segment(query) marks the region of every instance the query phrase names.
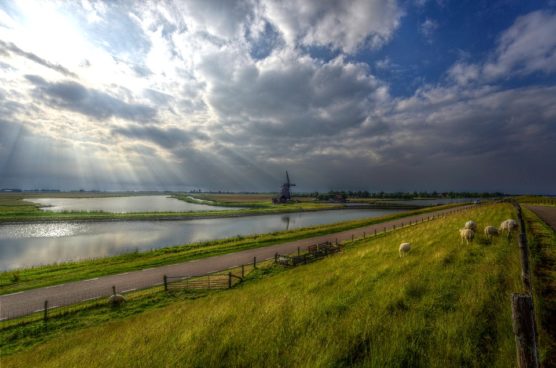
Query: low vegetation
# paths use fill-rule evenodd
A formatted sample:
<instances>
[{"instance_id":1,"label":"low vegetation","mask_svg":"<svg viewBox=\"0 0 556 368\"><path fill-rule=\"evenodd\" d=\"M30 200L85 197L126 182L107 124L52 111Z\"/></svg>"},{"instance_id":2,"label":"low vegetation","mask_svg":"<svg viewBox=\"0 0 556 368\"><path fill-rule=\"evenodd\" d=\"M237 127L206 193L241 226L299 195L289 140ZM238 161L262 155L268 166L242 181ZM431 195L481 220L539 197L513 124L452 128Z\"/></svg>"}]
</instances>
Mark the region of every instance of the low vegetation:
<instances>
[{"instance_id":1,"label":"low vegetation","mask_svg":"<svg viewBox=\"0 0 556 368\"><path fill-rule=\"evenodd\" d=\"M539 334L540 356L542 361L556 363L556 236L555 232L532 212L525 208L523 212L526 223L528 234L528 241L531 251L532 263L532 267L534 274L533 283L533 287L535 294L535 302L537 321L539 327Z\"/></svg>"},{"instance_id":2,"label":"low vegetation","mask_svg":"<svg viewBox=\"0 0 556 368\"><path fill-rule=\"evenodd\" d=\"M342 231L416 214L429 212L440 209L454 207L454 205L449 205L400 213L382 217L349 221L335 224L310 227L291 231L285 231L268 234L248 236L240 236L228 239L201 242L152 250L145 252L135 252L109 257L35 267L31 268L7 271L0 273L0 294L6 294L29 289L124 272L218 255L290 241Z\"/></svg>"},{"instance_id":3,"label":"low vegetation","mask_svg":"<svg viewBox=\"0 0 556 368\"><path fill-rule=\"evenodd\" d=\"M470 218L481 228L515 216L513 208L506 204L479 207L440 219L401 229L378 237L359 240L347 247L343 253L308 265L285 271L272 267L250 282L231 290L212 294L194 300L180 299L168 305L129 317L61 334L40 345L2 358L2 367L39 367L80 366L100 367L155 366L284 366L461 367L510 367L515 365L514 337L511 324L510 293L521 291L519 256L516 241L498 237L491 242L478 233L471 245L461 245L457 230ZM412 243L412 249L404 258L399 258L398 247L404 240Z\"/></svg>"}]
</instances>

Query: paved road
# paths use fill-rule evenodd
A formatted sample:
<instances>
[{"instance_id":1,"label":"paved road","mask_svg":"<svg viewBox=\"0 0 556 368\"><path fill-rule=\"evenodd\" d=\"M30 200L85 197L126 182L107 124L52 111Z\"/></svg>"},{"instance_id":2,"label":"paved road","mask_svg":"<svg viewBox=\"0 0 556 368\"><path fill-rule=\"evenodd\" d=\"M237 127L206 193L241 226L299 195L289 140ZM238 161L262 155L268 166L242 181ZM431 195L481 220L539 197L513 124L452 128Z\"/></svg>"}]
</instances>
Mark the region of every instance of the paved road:
<instances>
[{"instance_id":1,"label":"paved road","mask_svg":"<svg viewBox=\"0 0 556 368\"><path fill-rule=\"evenodd\" d=\"M539 206L527 205L526 207L532 211L538 216L554 230L556 231L556 207L546 206Z\"/></svg>"},{"instance_id":2,"label":"paved road","mask_svg":"<svg viewBox=\"0 0 556 368\"><path fill-rule=\"evenodd\" d=\"M202 275L252 263L254 256L259 260L273 258L276 253L287 254L295 252L299 246L303 250L309 245L326 241L339 241L351 240L352 236L357 237L381 232L385 229L392 230L393 227L399 228L402 224L407 225L409 221L413 223L446 214L461 211L472 206L465 206L452 209L438 211L420 215L416 215L356 229L259 248L175 264L124 273L29 290L0 296L0 320L26 315L43 309L45 300L49 300L47 305L51 308L70 305L90 299L109 296L114 285L119 293L135 290L162 284L163 275L174 276L185 276Z\"/></svg>"}]
</instances>

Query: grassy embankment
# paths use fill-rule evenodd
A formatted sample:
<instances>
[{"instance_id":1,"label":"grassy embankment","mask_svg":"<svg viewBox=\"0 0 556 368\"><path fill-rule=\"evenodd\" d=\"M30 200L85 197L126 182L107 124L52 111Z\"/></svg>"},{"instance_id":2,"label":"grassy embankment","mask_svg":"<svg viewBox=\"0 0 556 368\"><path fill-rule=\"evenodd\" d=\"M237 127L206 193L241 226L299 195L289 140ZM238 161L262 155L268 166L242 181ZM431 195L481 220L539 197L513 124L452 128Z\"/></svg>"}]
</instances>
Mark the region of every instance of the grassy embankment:
<instances>
[{"instance_id":1,"label":"grassy embankment","mask_svg":"<svg viewBox=\"0 0 556 368\"><path fill-rule=\"evenodd\" d=\"M523 212L527 228L529 246L531 250L532 266L534 275L533 282L533 287L535 295L535 305L537 320L539 327L539 334L540 355L542 360L546 362L552 362L553 366L556 366L556 233L532 212L524 207Z\"/></svg>"},{"instance_id":2,"label":"grassy embankment","mask_svg":"<svg viewBox=\"0 0 556 368\"><path fill-rule=\"evenodd\" d=\"M22 200L33 196L29 194L0 194L0 223L13 222L77 221L129 220L188 219L214 217L229 217L268 214L326 210L343 208L344 206L340 204L316 203L293 203L274 205L270 202L257 204L253 206L245 205L246 208L208 211L176 212L145 212L123 213L114 213L99 211L66 211L60 212L44 211L40 209L40 205ZM185 200L188 195L174 195L179 199ZM41 194L34 197L52 197L50 194ZM227 203L227 207L233 206L237 207L239 203ZM66 197L72 197L72 193L68 193ZM58 192L56 197L63 197Z\"/></svg>"},{"instance_id":3,"label":"grassy embankment","mask_svg":"<svg viewBox=\"0 0 556 368\"><path fill-rule=\"evenodd\" d=\"M238 288L194 300L183 300L134 316L63 334L30 350L2 358L3 367L30 367L87 366L93 367L212 366L285 366L460 367L509 367L515 365L514 338L511 325L510 293L521 291L519 256L515 238L510 245L503 236L490 243L479 232L473 245L460 245L457 229L468 219L476 220L480 228L516 215L509 204L480 207L440 219L395 231L379 237L357 241L343 253L312 264L277 273L256 282L247 282ZM414 247L408 256L400 259L397 248L401 241L411 241Z\"/></svg>"},{"instance_id":4,"label":"grassy embankment","mask_svg":"<svg viewBox=\"0 0 556 368\"><path fill-rule=\"evenodd\" d=\"M6 294L29 289L96 277L186 261L234 252L247 249L260 247L352 229L406 216L434 211L440 209L455 207L454 205L449 205L406 212L380 217L349 221L335 224L310 227L296 230L249 236L239 236L233 238L195 243L152 250L145 252L138 252L128 253L117 256L63 263L10 271L0 272L0 294Z\"/></svg>"}]
</instances>

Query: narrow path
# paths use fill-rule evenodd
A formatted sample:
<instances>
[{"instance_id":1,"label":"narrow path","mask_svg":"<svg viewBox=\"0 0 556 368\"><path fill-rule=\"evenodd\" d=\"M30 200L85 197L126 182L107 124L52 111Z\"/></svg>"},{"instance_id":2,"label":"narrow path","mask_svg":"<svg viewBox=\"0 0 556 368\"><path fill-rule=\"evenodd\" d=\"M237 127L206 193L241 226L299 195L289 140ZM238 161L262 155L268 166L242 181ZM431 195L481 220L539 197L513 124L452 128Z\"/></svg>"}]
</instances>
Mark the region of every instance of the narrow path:
<instances>
[{"instance_id":1,"label":"narrow path","mask_svg":"<svg viewBox=\"0 0 556 368\"><path fill-rule=\"evenodd\" d=\"M553 230L556 231L556 207L548 206L544 206L526 205L526 209L527 208L532 211L547 224L552 227Z\"/></svg>"},{"instance_id":2,"label":"narrow path","mask_svg":"<svg viewBox=\"0 0 556 368\"><path fill-rule=\"evenodd\" d=\"M373 225L341 232L284 243L266 247L252 249L180 263L96 278L29 290L0 296L0 320L13 318L26 315L43 309L45 300L48 300L48 306L52 308L69 305L96 298L109 296L112 291L112 285L116 286L117 291L121 293L138 289L142 289L162 284L164 275L175 276L186 276L201 275L224 270L253 262L254 256L260 261L273 258L276 253L287 254L295 252L298 248L305 249L310 245L326 241L345 241L371 234L378 233L412 223L430 220L439 216L464 210L474 206L464 206L406 217Z\"/></svg>"}]
</instances>

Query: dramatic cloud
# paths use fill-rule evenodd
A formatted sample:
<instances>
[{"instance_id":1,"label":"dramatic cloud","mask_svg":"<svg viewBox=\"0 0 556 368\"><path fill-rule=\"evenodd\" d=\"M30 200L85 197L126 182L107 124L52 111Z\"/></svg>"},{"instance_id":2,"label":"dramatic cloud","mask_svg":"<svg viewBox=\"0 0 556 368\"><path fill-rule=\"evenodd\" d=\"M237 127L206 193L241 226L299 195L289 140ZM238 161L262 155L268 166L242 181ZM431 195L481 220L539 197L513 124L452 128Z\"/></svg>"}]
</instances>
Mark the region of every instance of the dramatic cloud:
<instances>
[{"instance_id":1,"label":"dramatic cloud","mask_svg":"<svg viewBox=\"0 0 556 368\"><path fill-rule=\"evenodd\" d=\"M133 121L152 121L156 115L156 110L151 107L141 104L135 104L127 103L108 94L87 88L78 83L69 81L51 83L38 76L32 75L27 75L26 78L35 86L34 93L36 98L53 107L65 109L81 113L99 120L104 120L114 116Z\"/></svg>"},{"instance_id":2,"label":"dramatic cloud","mask_svg":"<svg viewBox=\"0 0 556 368\"><path fill-rule=\"evenodd\" d=\"M347 188L377 190L486 190L554 192L555 172L540 168L541 163L554 165L556 130L556 35L554 9L544 8L509 12L506 27L487 22L484 39L452 36L451 22L468 24L473 14L459 14L448 2L346 1L287 1L245 0L213 2L191 0L153 3L100 2L41 2L40 12L34 2L3 2L0 10L0 187L87 189L154 189L275 190L287 168L303 191Z\"/></svg>"},{"instance_id":3,"label":"dramatic cloud","mask_svg":"<svg viewBox=\"0 0 556 368\"><path fill-rule=\"evenodd\" d=\"M323 46L349 53L354 51L361 47L378 48L389 40L399 25L403 12L396 1L390 0L315 1L289 0L277 2L265 0L264 5L268 19L279 31L284 37L288 44L295 45L299 43L306 46Z\"/></svg>"}]
</instances>

